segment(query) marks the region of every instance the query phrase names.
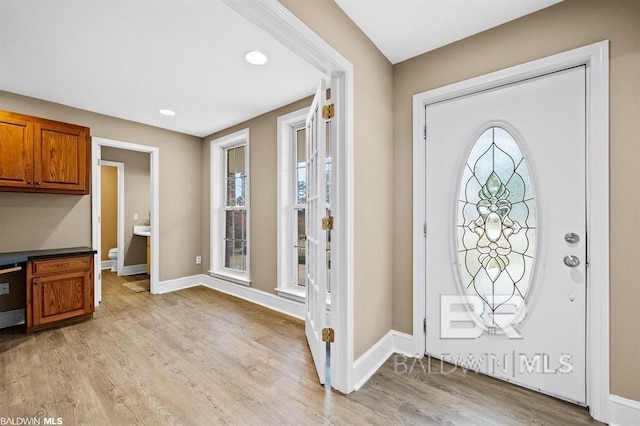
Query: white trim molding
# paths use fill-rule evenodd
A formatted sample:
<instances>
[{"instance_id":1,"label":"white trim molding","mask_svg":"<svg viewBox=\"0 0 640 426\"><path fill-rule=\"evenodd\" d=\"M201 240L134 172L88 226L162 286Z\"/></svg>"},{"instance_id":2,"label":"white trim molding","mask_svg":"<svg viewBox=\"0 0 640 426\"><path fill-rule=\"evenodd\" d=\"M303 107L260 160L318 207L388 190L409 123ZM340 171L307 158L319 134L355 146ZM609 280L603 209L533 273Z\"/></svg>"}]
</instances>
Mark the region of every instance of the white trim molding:
<instances>
[{"instance_id":1,"label":"white trim molding","mask_svg":"<svg viewBox=\"0 0 640 426\"><path fill-rule=\"evenodd\" d=\"M612 426L635 426L640 425L640 402L628 399L614 395L610 395L609 402L609 424Z\"/></svg>"},{"instance_id":2,"label":"white trim molding","mask_svg":"<svg viewBox=\"0 0 640 426\"><path fill-rule=\"evenodd\" d=\"M159 283L159 294L163 294L197 286L202 286L236 297L304 321L305 307L304 303L297 302L292 300L280 297L273 294L245 286L232 283L203 274L199 274L191 276L163 281Z\"/></svg>"},{"instance_id":3,"label":"white trim molding","mask_svg":"<svg viewBox=\"0 0 640 426\"><path fill-rule=\"evenodd\" d=\"M113 260L109 260L107 261L101 261L101 270L107 269L111 269L113 265Z\"/></svg>"},{"instance_id":4,"label":"white trim molding","mask_svg":"<svg viewBox=\"0 0 640 426\"><path fill-rule=\"evenodd\" d=\"M413 336L393 330L391 330L362 355L354 361L354 374L355 390L359 390L379 369L393 354L398 354L404 357L414 357L411 352L413 344Z\"/></svg>"},{"instance_id":5,"label":"white trim molding","mask_svg":"<svg viewBox=\"0 0 640 426\"><path fill-rule=\"evenodd\" d=\"M250 207L251 201L250 183L251 177L250 164L250 129L246 128L230 134L210 141L210 190L211 194L210 201L210 250L211 256L210 261L211 269L210 273L246 285L250 285L251 279L250 269L251 251L251 239L250 235L251 211ZM246 254L246 267L245 271L236 270L225 267L225 233L227 205L226 201L227 189L227 159L226 150L244 146L245 180L245 198L244 202L245 220L246 244L245 248Z\"/></svg>"},{"instance_id":6,"label":"white trim molding","mask_svg":"<svg viewBox=\"0 0 640 426\"><path fill-rule=\"evenodd\" d=\"M353 65L336 50L300 20L277 0L223 0L223 2L309 63L331 79L332 96L336 114L334 118L337 136L337 154L334 160L335 178L333 189L336 193L336 201L332 208L336 225L332 237L332 265L334 281L342 284L331 293L332 299L331 324L335 331L335 341L331 347L331 387L343 393L348 393L354 390L353 379L353 361L354 339L353 327L354 295L354 158L354 74Z\"/></svg>"},{"instance_id":7,"label":"white trim molding","mask_svg":"<svg viewBox=\"0 0 640 426\"><path fill-rule=\"evenodd\" d=\"M145 264L139 264L137 265L129 265L123 266L122 271L119 275L124 276L134 275L145 274L147 271L147 265Z\"/></svg>"},{"instance_id":8,"label":"white trim molding","mask_svg":"<svg viewBox=\"0 0 640 426\"><path fill-rule=\"evenodd\" d=\"M294 253L293 246L296 236L294 228L297 223L297 217L294 213L294 209L297 204L295 178L296 171L295 164L296 149L297 145L296 130L305 127L305 120L310 107L306 107L277 117L277 289L278 295L304 301L306 292L301 287L294 283L294 272L297 265Z\"/></svg>"},{"instance_id":9,"label":"white trim molding","mask_svg":"<svg viewBox=\"0 0 640 426\"><path fill-rule=\"evenodd\" d=\"M423 137L425 122L424 107L429 104L470 94L577 66L585 65L587 73L586 90L586 146L587 232L589 237L587 279L587 404L594 419L604 422L608 422L609 400L609 230L609 41L597 43L503 70L418 94L413 96L413 321L413 353L420 358L425 352L425 335L423 329L423 321L425 313L425 239L423 235L423 228L426 215L425 208L426 152Z\"/></svg>"}]
</instances>

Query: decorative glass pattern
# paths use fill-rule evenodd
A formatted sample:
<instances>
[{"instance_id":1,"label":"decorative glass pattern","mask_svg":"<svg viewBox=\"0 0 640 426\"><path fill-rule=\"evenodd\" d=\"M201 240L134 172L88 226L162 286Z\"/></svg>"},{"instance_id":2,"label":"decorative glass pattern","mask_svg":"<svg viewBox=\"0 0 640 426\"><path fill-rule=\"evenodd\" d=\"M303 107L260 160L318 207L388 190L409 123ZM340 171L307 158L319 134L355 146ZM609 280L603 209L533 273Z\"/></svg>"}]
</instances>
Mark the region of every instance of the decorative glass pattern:
<instances>
[{"instance_id":1,"label":"decorative glass pattern","mask_svg":"<svg viewBox=\"0 0 640 426\"><path fill-rule=\"evenodd\" d=\"M513 136L503 128L493 127L483 132L474 145L465 165L458 202L457 227L459 262L463 284L467 293L482 298L485 308L481 318L489 326L503 325L510 322L522 306L530 286L535 255L536 235L536 204L528 167L522 152Z\"/></svg>"}]
</instances>

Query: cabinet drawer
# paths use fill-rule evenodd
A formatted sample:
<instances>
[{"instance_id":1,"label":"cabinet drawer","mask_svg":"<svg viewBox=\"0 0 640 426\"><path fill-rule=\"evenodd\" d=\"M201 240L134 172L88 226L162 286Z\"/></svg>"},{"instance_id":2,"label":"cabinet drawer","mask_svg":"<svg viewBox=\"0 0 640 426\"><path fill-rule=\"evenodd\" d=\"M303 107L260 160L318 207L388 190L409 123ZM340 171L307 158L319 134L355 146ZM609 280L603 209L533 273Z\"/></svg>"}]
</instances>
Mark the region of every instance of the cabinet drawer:
<instances>
[{"instance_id":1,"label":"cabinet drawer","mask_svg":"<svg viewBox=\"0 0 640 426\"><path fill-rule=\"evenodd\" d=\"M32 264L32 271L33 275L37 275L76 270L85 270L90 268L91 264L91 256L82 256L84 257L65 258L61 258L33 261Z\"/></svg>"}]
</instances>

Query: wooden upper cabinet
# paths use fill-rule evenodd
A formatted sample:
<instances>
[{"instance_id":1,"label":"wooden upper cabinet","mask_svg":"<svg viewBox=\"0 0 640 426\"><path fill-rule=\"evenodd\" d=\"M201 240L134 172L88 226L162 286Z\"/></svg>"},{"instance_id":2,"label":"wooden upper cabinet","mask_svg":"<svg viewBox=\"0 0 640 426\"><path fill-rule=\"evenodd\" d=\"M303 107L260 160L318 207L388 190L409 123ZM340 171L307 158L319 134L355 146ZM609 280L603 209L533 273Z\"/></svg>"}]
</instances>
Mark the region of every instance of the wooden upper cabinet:
<instances>
[{"instance_id":1,"label":"wooden upper cabinet","mask_svg":"<svg viewBox=\"0 0 640 426\"><path fill-rule=\"evenodd\" d=\"M0 186L4 187L19 188L27 188L32 187L33 181L33 159L34 155L33 132L33 123L21 118L0 115Z\"/></svg>"},{"instance_id":2,"label":"wooden upper cabinet","mask_svg":"<svg viewBox=\"0 0 640 426\"><path fill-rule=\"evenodd\" d=\"M90 149L89 128L0 111L0 191L40 192L74 194L88 194L90 178Z\"/></svg>"}]
</instances>

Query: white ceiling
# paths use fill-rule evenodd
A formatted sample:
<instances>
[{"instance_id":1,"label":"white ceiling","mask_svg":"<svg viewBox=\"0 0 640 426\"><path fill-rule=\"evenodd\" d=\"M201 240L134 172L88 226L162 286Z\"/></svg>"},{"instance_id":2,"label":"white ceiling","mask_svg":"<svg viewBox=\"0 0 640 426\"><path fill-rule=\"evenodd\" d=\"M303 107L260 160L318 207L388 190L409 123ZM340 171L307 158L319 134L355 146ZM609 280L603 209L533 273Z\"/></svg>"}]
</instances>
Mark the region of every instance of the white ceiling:
<instances>
[{"instance_id":1,"label":"white ceiling","mask_svg":"<svg viewBox=\"0 0 640 426\"><path fill-rule=\"evenodd\" d=\"M0 90L7 91L202 137L314 93L321 75L318 71L218 0L0 0ZM244 61L244 52L256 49L266 52L270 60L265 66L253 66ZM162 108L175 109L177 116L167 118L157 112Z\"/></svg>"},{"instance_id":2,"label":"white ceiling","mask_svg":"<svg viewBox=\"0 0 640 426\"><path fill-rule=\"evenodd\" d=\"M555 4L563 0L334 0L393 64L397 63L481 32Z\"/></svg>"}]
</instances>

